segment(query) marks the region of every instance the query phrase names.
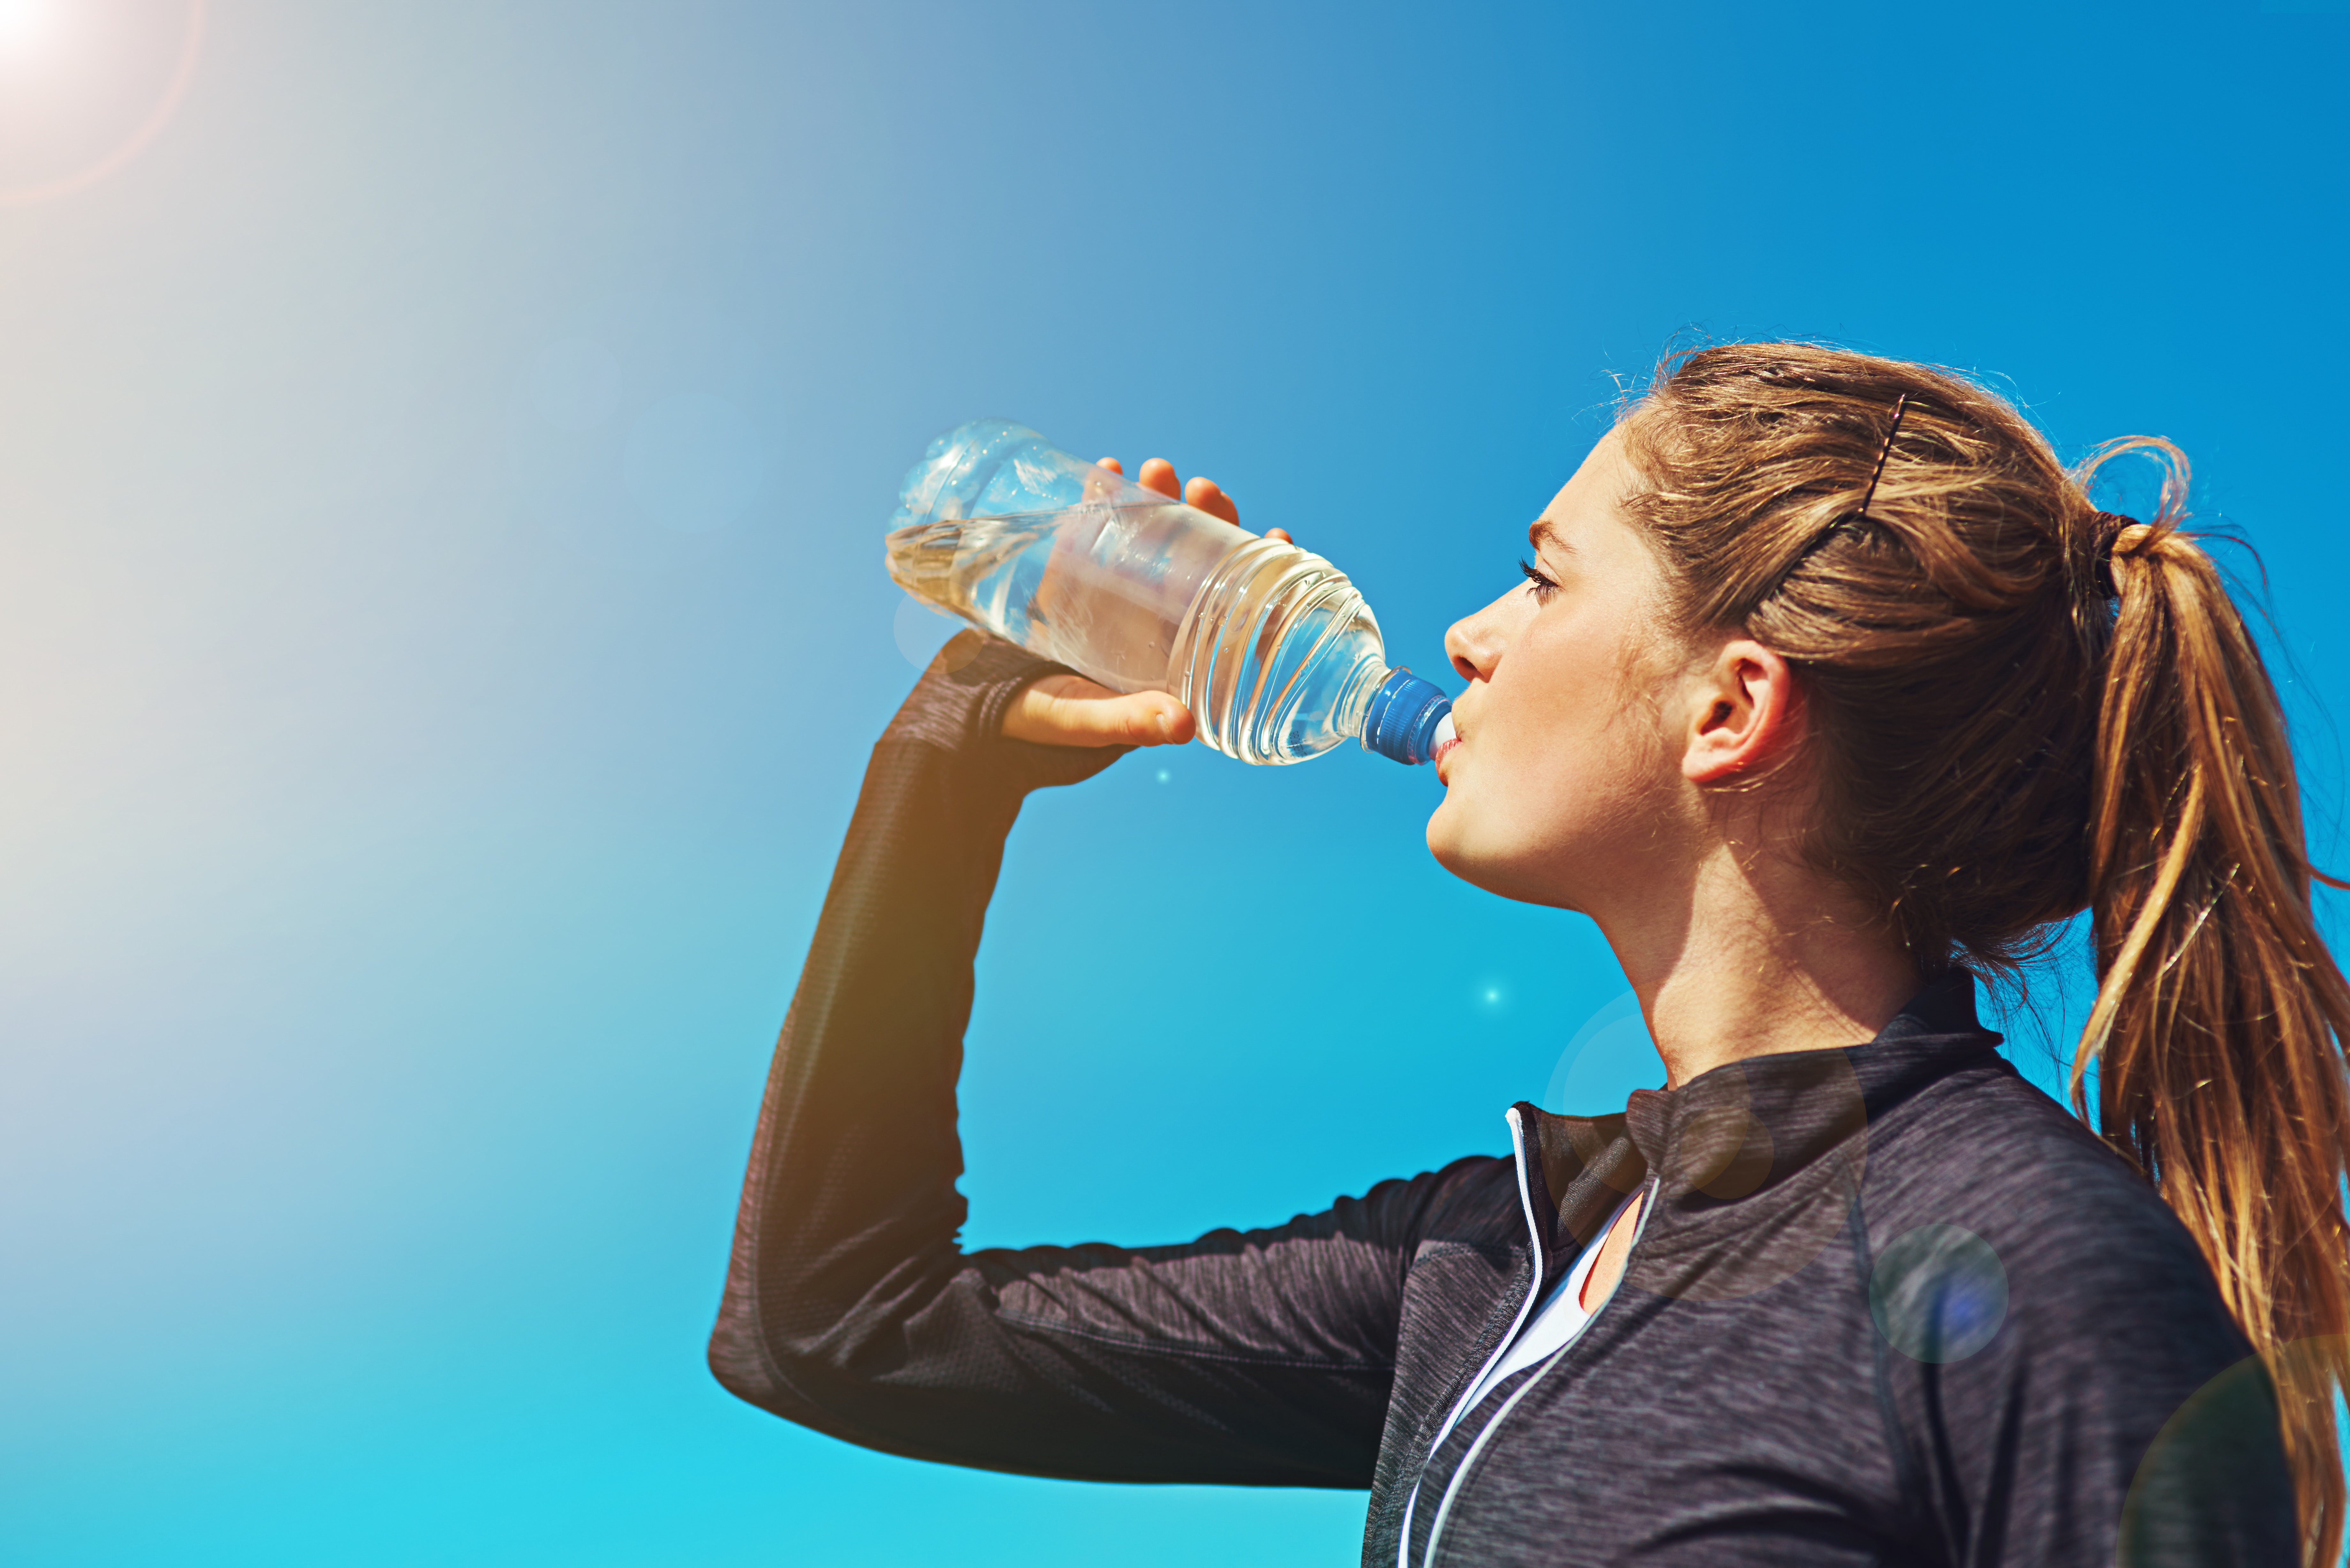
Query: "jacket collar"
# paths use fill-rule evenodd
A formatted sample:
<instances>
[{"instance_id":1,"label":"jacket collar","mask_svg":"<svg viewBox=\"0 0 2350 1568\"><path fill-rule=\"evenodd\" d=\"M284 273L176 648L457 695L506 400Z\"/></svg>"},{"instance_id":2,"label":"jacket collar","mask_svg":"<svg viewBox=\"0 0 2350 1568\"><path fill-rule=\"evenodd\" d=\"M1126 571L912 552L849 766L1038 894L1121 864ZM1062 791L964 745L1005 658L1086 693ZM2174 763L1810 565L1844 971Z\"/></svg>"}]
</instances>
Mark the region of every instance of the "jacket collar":
<instances>
[{"instance_id":1,"label":"jacket collar","mask_svg":"<svg viewBox=\"0 0 2350 1568\"><path fill-rule=\"evenodd\" d=\"M1725 1227L1751 1235L1770 1212L1812 1210L1795 1251L1814 1252L1808 1231L1826 1222L1841 1227L1845 1204L1813 1200L1856 1192L1866 1156L1867 1128L1929 1085L1990 1055L2002 1039L1978 1022L1972 974L1956 968L1929 984L1870 1043L1854 1047L1757 1056L1716 1067L1674 1090L1635 1090L1624 1114L1592 1117L1555 1115L1519 1104L1528 1193L1536 1214L1553 1217L1545 1265L1562 1264L1592 1238L1624 1197L1654 1175L1658 1184L1643 1230L1643 1250L1660 1262L1720 1247Z\"/></svg>"}]
</instances>

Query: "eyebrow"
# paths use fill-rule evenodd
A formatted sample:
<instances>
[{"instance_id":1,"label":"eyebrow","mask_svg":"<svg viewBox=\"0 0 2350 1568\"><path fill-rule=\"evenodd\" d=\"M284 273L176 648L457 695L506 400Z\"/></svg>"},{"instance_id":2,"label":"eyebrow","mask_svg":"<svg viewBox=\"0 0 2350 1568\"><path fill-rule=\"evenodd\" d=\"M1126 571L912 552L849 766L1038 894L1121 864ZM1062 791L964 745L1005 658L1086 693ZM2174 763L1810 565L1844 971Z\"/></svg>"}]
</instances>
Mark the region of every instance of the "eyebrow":
<instances>
[{"instance_id":1,"label":"eyebrow","mask_svg":"<svg viewBox=\"0 0 2350 1568\"><path fill-rule=\"evenodd\" d=\"M1561 551L1571 555L1575 553L1573 545L1548 520L1537 518L1529 527L1527 534L1529 544L1538 550L1546 543Z\"/></svg>"}]
</instances>

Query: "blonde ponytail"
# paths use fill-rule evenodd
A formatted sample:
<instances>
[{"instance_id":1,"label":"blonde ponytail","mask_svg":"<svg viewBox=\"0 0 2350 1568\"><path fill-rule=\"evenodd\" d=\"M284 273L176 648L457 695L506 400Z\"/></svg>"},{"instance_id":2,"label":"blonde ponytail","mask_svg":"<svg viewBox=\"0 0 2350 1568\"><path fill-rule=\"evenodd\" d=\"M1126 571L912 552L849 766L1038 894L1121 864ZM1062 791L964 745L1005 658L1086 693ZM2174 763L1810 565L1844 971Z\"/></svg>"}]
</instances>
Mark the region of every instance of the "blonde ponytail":
<instances>
[{"instance_id":1,"label":"blonde ponytail","mask_svg":"<svg viewBox=\"0 0 2350 1568\"><path fill-rule=\"evenodd\" d=\"M2283 715L2260 655L2210 557L2182 530L2188 462L2169 442L2142 438L2108 446L2077 476L2083 488L2099 465L2123 452L2148 452L2168 464L2160 514L2110 538L2110 573L2117 605L2100 706L2089 842L2089 895L2100 987L2073 1069L2074 1109L2089 1118L2089 1074L2096 1075L2095 1126L2152 1179L2199 1242L2238 1322L2275 1374L2310 1562L2331 1564L2342 1554L2345 1487L2335 1423L2336 1397L2350 1372L2350 1244L2342 1199L2350 1155L2350 1085L2342 1043L2350 1036L2350 989L2316 929L2298 794Z\"/></svg>"}]
</instances>

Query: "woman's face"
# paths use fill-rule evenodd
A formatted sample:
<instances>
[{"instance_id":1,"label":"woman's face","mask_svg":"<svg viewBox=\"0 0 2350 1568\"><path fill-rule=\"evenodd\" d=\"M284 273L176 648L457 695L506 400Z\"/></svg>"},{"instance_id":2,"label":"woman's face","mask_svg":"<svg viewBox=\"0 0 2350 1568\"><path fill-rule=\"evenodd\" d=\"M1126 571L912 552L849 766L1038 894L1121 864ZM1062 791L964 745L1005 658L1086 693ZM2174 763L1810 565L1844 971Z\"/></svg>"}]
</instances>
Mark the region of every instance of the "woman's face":
<instances>
[{"instance_id":1,"label":"woman's face","mask_svg":"<svg viewBox=\"0 0 2350 1568\"><path fill-rule=\"evenodd\" d=\"M1662 566L1649 544L1617 505L1636 483L1615 432L1599 443L1529 531L1534 575L1448 631L1446 651L1469 685L1453 708L1460 742L1438 760L1447 795L1428 824L1427 843L1439 862L1465 880L1513 899L1597 913L1612 893L1655 881L1697 802L1672 737L1682 732L1691 650L1665 628Z\"/></svg>"}]
</instances>

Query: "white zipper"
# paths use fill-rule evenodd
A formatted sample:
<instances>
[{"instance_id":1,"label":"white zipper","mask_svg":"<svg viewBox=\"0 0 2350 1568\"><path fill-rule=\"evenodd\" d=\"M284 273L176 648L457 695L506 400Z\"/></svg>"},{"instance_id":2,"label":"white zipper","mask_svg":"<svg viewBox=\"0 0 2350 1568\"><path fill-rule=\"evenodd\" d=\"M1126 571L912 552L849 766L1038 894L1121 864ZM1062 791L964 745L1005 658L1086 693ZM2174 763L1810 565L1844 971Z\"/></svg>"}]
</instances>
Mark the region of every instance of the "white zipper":
<instances>
[{"instance_id":1,"label":"white zipper","mask_svg":"<svg viewBox=\"0 0 2350 1568\"><path fill-rule=\"evenodd\" d=\"M1504 1114L1513 1137L1513 1157L1524 1220L1528 1230L1533 1266L1526 1294L1509 1328L1464 1389L1421 1460L1422 1475L1429 1460L1470 1407L1470 1397L1499 1358L1507 1353L1538 1297L1544 1271L1542 1235L1535 1218L1527 1175L1523 1126L1514 1106ZM1398 1568L1409 1568L1409 1541L1420 1483L1417 1480L1406 1505L1399 1543Z\"/></svg>"},{"instance_id":2,"label":"white zipper","mask_svg":"<svg viewBox=\"0 0 2350 1568\"><path fill-rule=\"evenodd\" d=\"M1607 1299L1576 1327L1561 1347L1537 1367L1484 1426L1455 1468L1431 1527L1430 1539L1421 1561L1422 1568L1430 1568L1444 1528L1460 1490L1481 1453L1516 1405L1568 1353L1621 1292L1621 1274ZM1652 1196L1658 1179L1651 1177L1644 1183L1641 1214L1625 1254L1624 1273L1628 1274L1630 1264L1653 1210Z\"/></svg>"}]
</instances>

